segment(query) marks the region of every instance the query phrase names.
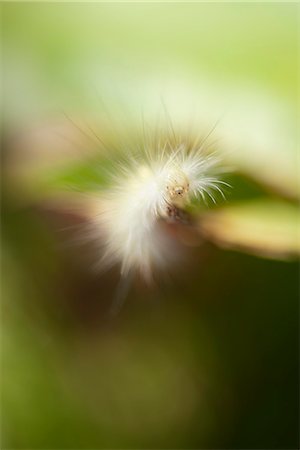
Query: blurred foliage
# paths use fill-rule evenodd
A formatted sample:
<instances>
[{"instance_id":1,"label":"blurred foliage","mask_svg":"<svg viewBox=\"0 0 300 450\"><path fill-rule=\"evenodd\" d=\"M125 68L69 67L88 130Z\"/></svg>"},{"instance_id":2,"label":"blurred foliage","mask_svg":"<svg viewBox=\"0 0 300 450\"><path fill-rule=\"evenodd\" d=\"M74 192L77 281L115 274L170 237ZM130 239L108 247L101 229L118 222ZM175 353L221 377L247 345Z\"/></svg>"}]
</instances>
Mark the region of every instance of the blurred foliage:
<instances>
[{"instance_id":1,"label":"blurred foliage","mask_svg":"<svg viewBox=\"0 0 300 450\"><path fill-rule=\"evenodd\" d=\"M287 3L37 3L2 2L3 74L3 119L4 130L2 196L3 211L2 246L3 265L2 348L2 447L7 449L136 448L211 448L294 449L298 447L298 328L299 189L296 159L297 99L297 4ZM124 149L141 145L135 129L153 129L162 122L162 99L176 128L192 128L206 136L218 118L222 118L211 138L220 137L219 143L211 145L223 154L225 163L232 169L226 179L232 186L216 206L196 204L199 239L191 251L191 263L150 288L135 280L123 310L113 320L107 316L119 278L117 269L101 275L93 273L86 251L74 244L73 233L86 222L89 212L72 208L83 195L90 195L106 186L108 173L120 146Z\"/></svg>"}]
</instances>

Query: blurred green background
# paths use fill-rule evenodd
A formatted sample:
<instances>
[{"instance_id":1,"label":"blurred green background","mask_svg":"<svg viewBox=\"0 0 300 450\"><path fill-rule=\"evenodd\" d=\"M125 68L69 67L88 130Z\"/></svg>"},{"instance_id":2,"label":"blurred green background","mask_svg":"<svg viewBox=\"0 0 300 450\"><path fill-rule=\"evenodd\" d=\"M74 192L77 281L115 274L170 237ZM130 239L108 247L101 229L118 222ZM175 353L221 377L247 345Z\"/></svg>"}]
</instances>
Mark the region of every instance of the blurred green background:
<instances>
[{"instance_id":1,"label":"blurred green background","mask_svg":"<svg viewBox=\"0 0 300 450\"><path fill-rule=\"evenodd\" d=\"M297 58L298 4L290 3L26 3L2 3L2 125L4 133L2 157L2 273L3 287L2 318L2 449L192 448L231 449L298 449L298 353L299 193L297 163ZM227 200L210 209L200 207L199 230L203 243L192 249L193 257L185 272L148 289L137 280L120 314L112 319L107 316L118 278L117 270L100 276L92 271L81 248L71 244L70 235L85 218L70 206L78 196L104 186L108 161L93 131L108 143L113 160L115 148L124 147L123 134L133 148L142 122L151 130L162 120L162 103L169 112L176 131L192 128L204 136L218 122L210 141L223 156L232 188L227 194Z\"/></svg>"}]
</instances>

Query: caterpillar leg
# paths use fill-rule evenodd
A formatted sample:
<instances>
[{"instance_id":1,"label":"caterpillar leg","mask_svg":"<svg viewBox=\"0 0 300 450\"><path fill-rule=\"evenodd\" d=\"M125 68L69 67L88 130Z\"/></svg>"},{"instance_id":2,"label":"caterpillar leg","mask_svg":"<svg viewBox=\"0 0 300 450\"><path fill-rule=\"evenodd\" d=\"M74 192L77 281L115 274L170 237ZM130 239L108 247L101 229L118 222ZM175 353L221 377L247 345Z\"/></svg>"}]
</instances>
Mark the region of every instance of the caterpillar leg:
<instances>
[{"instance_id":1,"label":"caterpillar leg","mask_svg":"<svg viewBox=\"0 0 300 450\"><path fill-rule=\"evenodd\" d=\"M171 222L178 222L182 224L190 224L191 220L191 218L189 214L182 209L181 209L174 205L169 204L167 207L167 221Z\"/></svg>"}]
</instances>

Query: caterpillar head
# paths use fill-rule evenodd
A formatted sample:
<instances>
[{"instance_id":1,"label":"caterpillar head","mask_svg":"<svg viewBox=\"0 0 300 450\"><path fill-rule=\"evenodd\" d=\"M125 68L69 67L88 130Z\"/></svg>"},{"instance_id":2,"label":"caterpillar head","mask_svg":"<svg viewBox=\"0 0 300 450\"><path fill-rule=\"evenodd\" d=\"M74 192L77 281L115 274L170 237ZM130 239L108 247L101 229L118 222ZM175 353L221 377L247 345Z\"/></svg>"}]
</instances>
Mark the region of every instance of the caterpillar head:
<instances>
[{"instance_id":1,"label":"caterpillar head","mask_svg":"<svg viewBox=\"0 0 300 450\"><path fill-rule=\"evenodd\" d=\"M166 187L167 199L170 203L178 206L182 205L186 202L189 190L189 181L187 177L183 171L177 168L175 168L169 172L166 182Z\"/></svg>"}]
</instances>

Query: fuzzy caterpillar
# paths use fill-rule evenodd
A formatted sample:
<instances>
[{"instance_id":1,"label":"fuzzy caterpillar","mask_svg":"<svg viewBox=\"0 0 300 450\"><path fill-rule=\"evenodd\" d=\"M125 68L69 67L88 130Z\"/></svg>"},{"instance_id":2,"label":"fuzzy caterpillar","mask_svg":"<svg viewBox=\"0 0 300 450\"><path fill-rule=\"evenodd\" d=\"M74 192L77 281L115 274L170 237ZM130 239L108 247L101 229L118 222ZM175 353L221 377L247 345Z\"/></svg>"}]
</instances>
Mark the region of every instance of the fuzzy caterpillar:
<instances>
[{"instance_id":1,"label":"fuzzy caterpillar","mask_svg":"<svg viewBox=\"0 0 300 450\"><path fill-rule=\"evenodd\" d=\"M162 146L160 142L159 148L148 150L138 157L132 157L124 164L119 164L111 180L111 187L100 197L98 212L94 221L94 231L102 236L103 255L100 262L103 269L117 264L121 265L121 277L126 278L131 272L139 272L147 281L151 280L154 269L163 270L169 266L178 256L174 240L161 225L161 220L168 220L186 207L193 197L200 197L204 201L207 196L214 200L213 191L217 191L223 196L221 185L228 185L213 174L219 161L217 157L203 154L202 145L191 147L188 143L182 142L175 144L167 138Z\"/></svg>"}]
</instances>

